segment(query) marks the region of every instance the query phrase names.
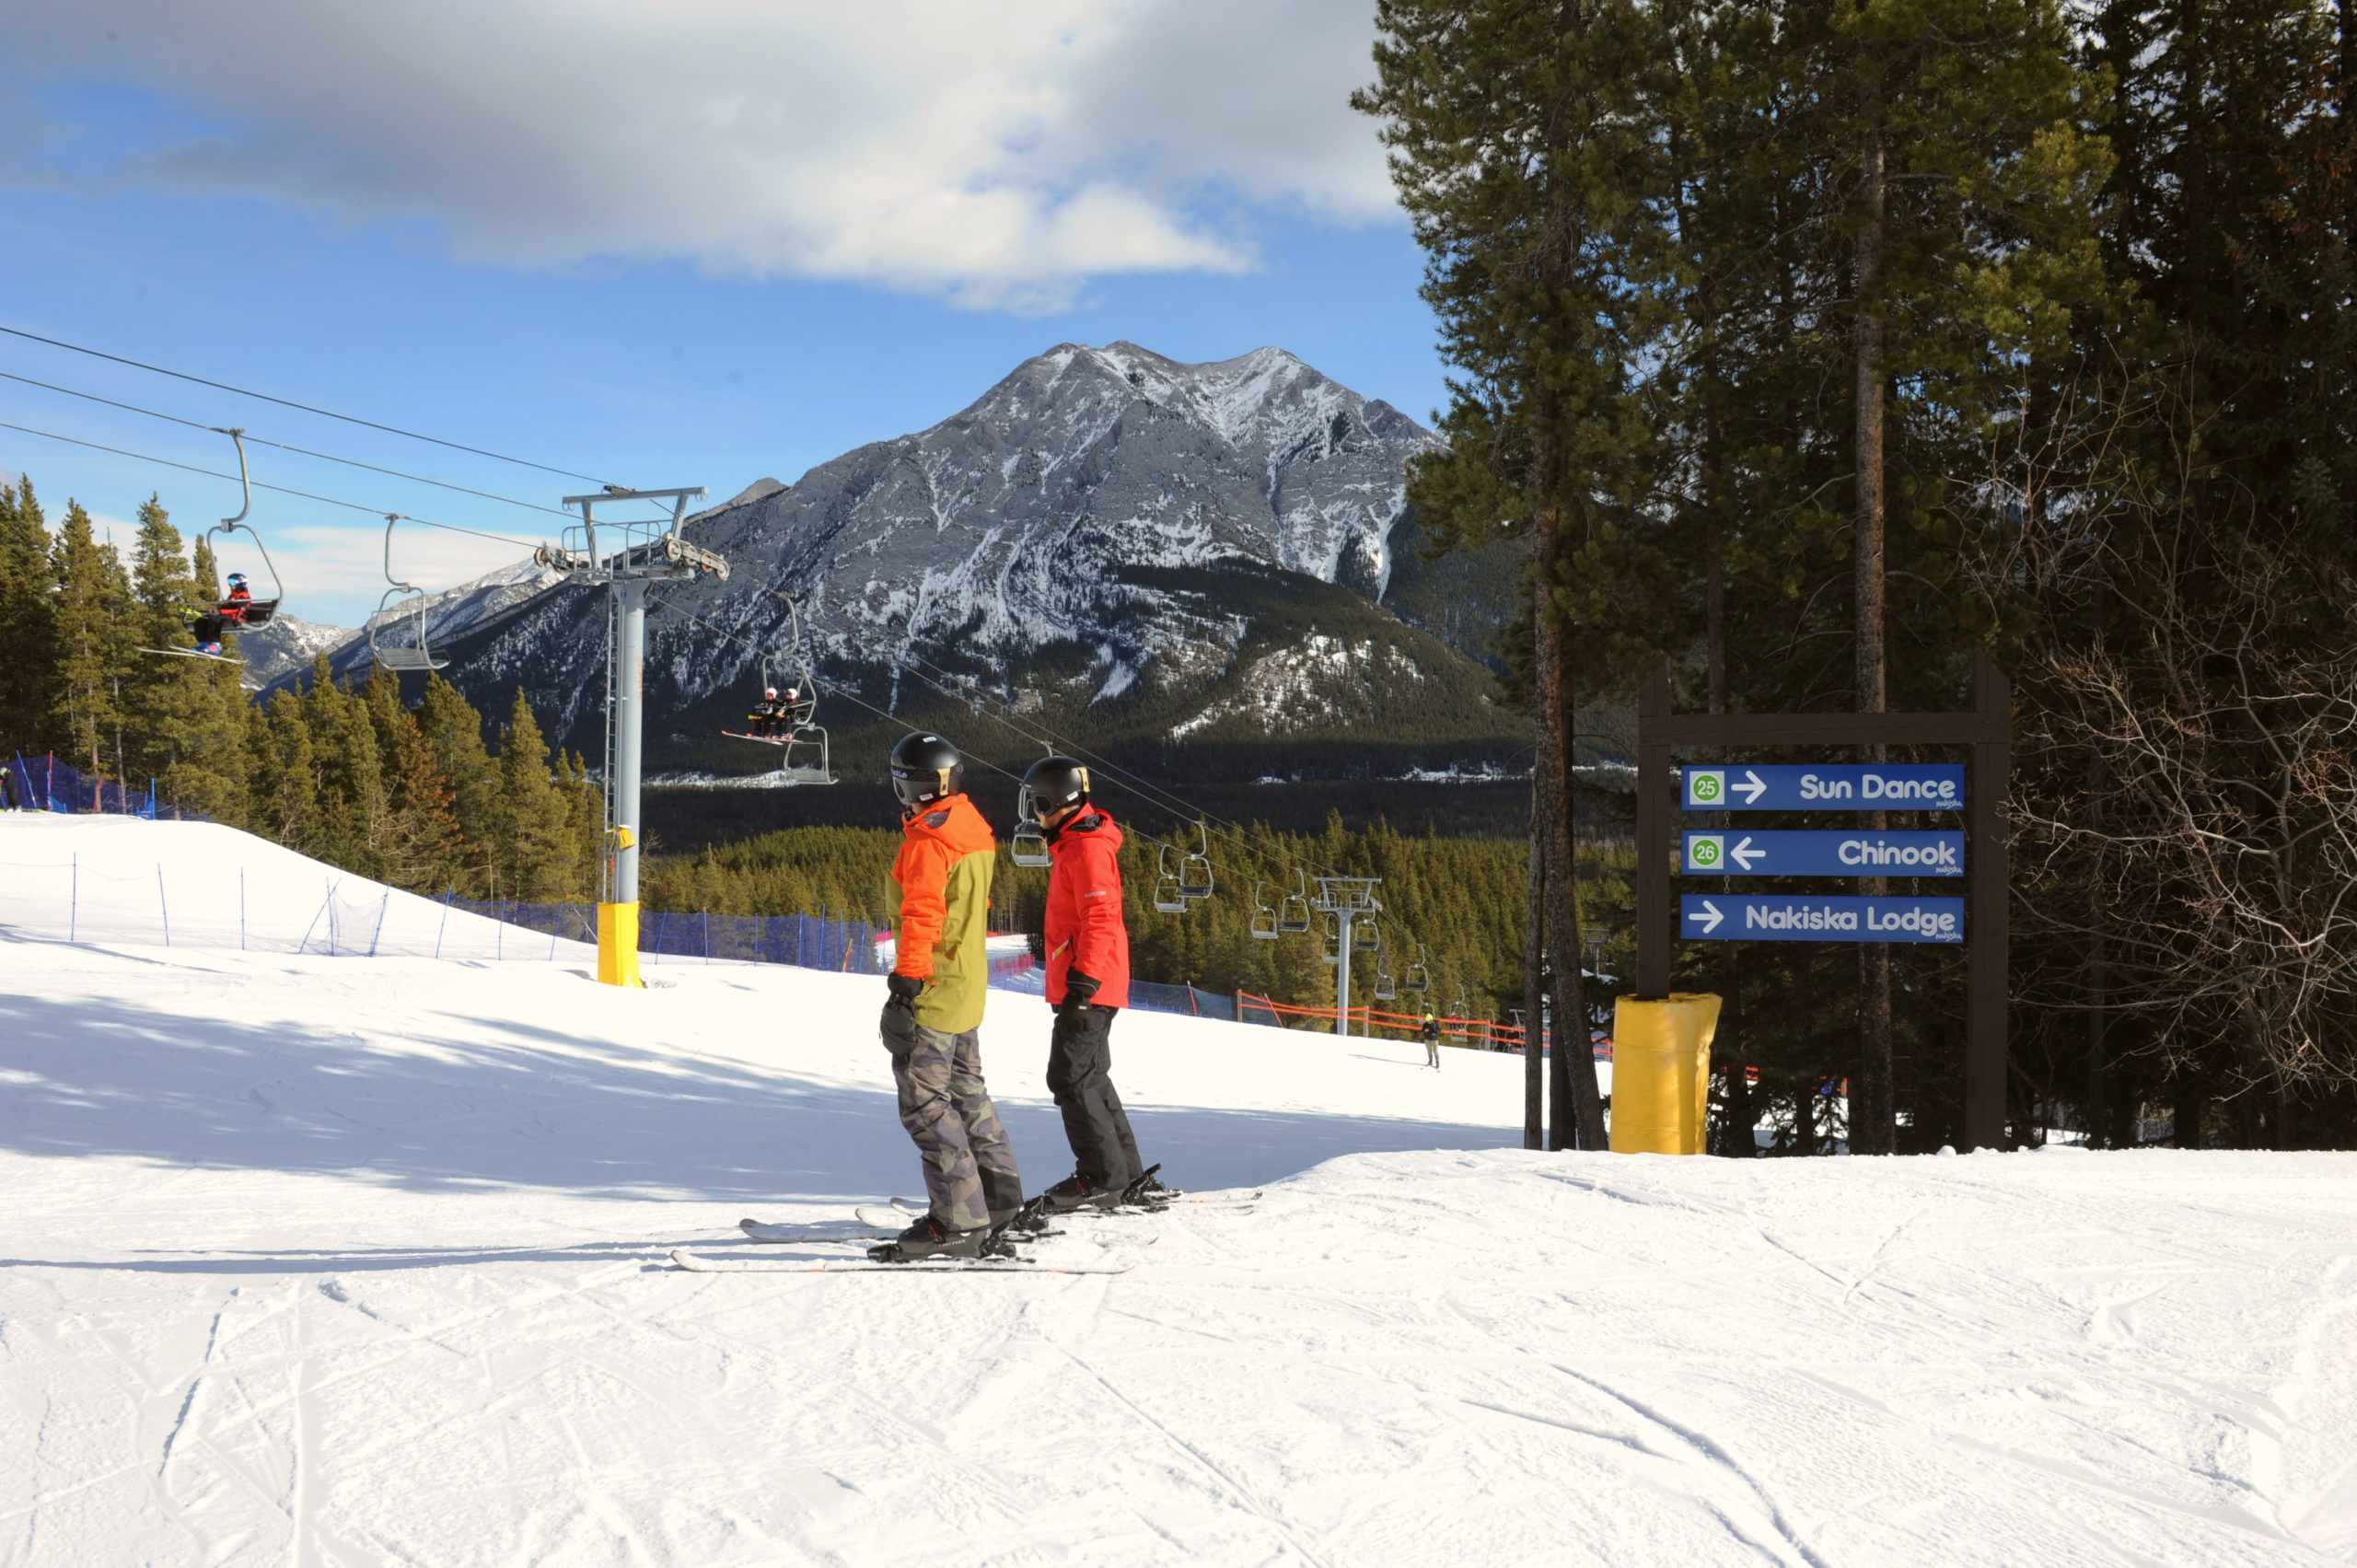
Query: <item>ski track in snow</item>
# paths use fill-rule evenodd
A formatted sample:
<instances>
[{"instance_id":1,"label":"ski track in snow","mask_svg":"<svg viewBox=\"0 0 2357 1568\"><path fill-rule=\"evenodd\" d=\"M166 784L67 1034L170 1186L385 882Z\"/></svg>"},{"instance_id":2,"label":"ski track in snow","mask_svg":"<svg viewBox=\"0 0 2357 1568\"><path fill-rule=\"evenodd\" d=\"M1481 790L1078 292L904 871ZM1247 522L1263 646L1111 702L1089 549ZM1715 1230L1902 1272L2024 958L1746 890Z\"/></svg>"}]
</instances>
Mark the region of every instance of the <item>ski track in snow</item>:
<instances>
[{"instance_id":1,"label":"ski track in snow","mask_svg":"<svg viewBox=\"0 0 2357 1568\"><path fill-rule=\"evenodd\" d=\"M874 980L752 965L662 965L642 993L596 987L578 960L497 963L64 941L45 881L13 879L0 909L0 1171L12 1199L0 1290L0 1564L1106 1563L1785 1564L2351 1564L2357 1543L2357 1156L2214 1152L1736 1163L1520 1152L1519 1062L1453 1049L1432 1074L1420 1048L1137 1015L1116 1026L1116 1072L1147 1152L1196 1197L1161 1215L1074 1218L1032 1249L1042 1261L1127 1268L1118 1276L698 1274L669 1267L670 1248L772 1260L855 1256L853 1248L749 1242L737 1217L830 1228L918 1179L874 1036ZM0 816L0 871L79 854L85 899L110 876L221 886L226 829ZM993 993L983 1056L1033 1188L1069 1168L1042 1080L1048 1014L1038 999ZM256 920L297 929L320 906L321 868L257 843L243 865Z\"/></svg>"}]
</instances>

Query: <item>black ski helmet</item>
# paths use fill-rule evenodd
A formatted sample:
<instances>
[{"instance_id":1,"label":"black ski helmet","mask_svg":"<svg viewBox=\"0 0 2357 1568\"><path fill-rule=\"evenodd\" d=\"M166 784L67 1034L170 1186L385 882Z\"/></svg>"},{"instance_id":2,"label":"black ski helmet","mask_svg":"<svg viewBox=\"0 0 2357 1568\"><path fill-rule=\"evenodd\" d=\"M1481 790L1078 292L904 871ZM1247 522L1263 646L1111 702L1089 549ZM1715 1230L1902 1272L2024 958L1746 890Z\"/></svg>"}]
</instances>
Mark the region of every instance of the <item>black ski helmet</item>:
<instances>
[{"instance_id":1,"label":"black ski helmet","mask_svg":"<svg viewBox=\"0 0 2357 1568\"><path fill-rule=\"evenodd\" d=\"M1033 763L1023 777L1017 815L1024 820L1037 822L1075 802L1086 802L1090 797L1091 784L1087 767L1071 757L1050 756Z\"/></svg>"},{"instance_id":2,"label":"black ski helmet","mask_svg":"<svg viewBox=\"0 0 2357 1568\"><path fill-rule=\"evenodd\" d=\"M919 732L905 736L894 748L890 756L890 771L894 791L904 808L911 810L962 792L963 783L962 757L953 743L936 734Z\"/></svg>"}]
</instances>

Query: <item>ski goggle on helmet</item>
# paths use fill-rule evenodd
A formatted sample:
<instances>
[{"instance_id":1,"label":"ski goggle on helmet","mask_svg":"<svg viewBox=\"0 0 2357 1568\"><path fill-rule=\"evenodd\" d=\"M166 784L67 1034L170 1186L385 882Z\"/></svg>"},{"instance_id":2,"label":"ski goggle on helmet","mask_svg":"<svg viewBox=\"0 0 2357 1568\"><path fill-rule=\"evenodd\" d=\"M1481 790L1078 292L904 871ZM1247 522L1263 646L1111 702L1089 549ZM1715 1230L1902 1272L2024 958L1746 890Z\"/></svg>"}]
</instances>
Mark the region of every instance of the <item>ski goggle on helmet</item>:
<instances>
[{"instance_id":1,"label":"ski goggle on helmet","mask_svg":"<svg viewBox=\"0 0 2357 1568\"><path fill-rule=\"evenodd\" d=\"M243 573L230 573L227 577L227 583L233 587L244 586L248 580Z\"/></svg>"}]
</instances>

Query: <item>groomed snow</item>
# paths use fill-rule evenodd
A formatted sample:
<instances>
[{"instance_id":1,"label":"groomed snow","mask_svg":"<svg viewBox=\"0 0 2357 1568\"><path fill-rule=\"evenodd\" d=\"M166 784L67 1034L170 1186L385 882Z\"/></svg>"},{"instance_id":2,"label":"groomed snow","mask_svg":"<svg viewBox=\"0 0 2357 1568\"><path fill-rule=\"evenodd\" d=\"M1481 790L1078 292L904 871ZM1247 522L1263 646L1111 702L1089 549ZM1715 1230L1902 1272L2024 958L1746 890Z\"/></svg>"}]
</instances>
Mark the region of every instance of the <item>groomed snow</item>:
<instances>
[{"instance_id":1,"label":"groomed snow","mask_svg":"<svg viewBox=\"0 0 2357 1568\"><path fill-rule=\"evenodd\" d=\"M1520 1152L1518 1061L1452 1050L1435 1074L1417 1049L1138 1014L1116 1028L1117 1070L1147 1153L1197 1199L1159 1218L1080 1221L1034 1249L1041 1260L1128 1267L1118 1276L702 1275L671 1269L668 1249L807 1260L849 1249L742 1244L739 1215L848 1229L848 1206L917 1186L873 1032L877 981L764 966L665 966L641 993L597 987L576 964L263 953L190 942L56 940L12 867L61 849L123 885L175 858L180 825L0 818L0 1179L8 1196L0 1344L0 1563L983 1563L2238 1564L2357 1562L2357 1157L2330 1155L2041 1153L1921 1159L1729 1162ZM1048 1015L1036 999L993 994L984 1060L1034 1187L1069 1168L1040 1078ZM320 870L285 878L308 904L319 907Z\"/></svg>"}]
</instances>

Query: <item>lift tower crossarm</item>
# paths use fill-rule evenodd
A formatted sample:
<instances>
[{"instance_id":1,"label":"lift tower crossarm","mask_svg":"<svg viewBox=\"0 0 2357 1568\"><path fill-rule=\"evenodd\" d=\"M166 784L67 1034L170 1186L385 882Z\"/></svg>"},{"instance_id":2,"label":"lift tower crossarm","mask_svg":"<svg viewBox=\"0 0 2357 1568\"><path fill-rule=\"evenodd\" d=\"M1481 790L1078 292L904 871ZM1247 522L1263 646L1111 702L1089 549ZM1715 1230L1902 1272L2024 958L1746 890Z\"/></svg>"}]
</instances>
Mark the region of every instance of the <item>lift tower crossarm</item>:
<instances>
[{"instance_id":1,"label":"lift tower crossarm","mask_svg":"<svg viewBox=\"0 0 2357 1568\"><path fill-rule=\"evenodd\" d=\"M606 784L607 830L599 922L598 979L604 983L638 986L637 944L646 588L651 582L687 579L707 572L726 580L729 564L717 554L680 537L688 501L708 494L699 486L652 490L611 490L563 498L566 507L579 507L582 522L567 528L562 545L541 547L535 559L563 570L569 583L607 587L610 598ZM600 523L595 508L619 502L668 502L671 517Z\"/></svg>"}]
</instances>

